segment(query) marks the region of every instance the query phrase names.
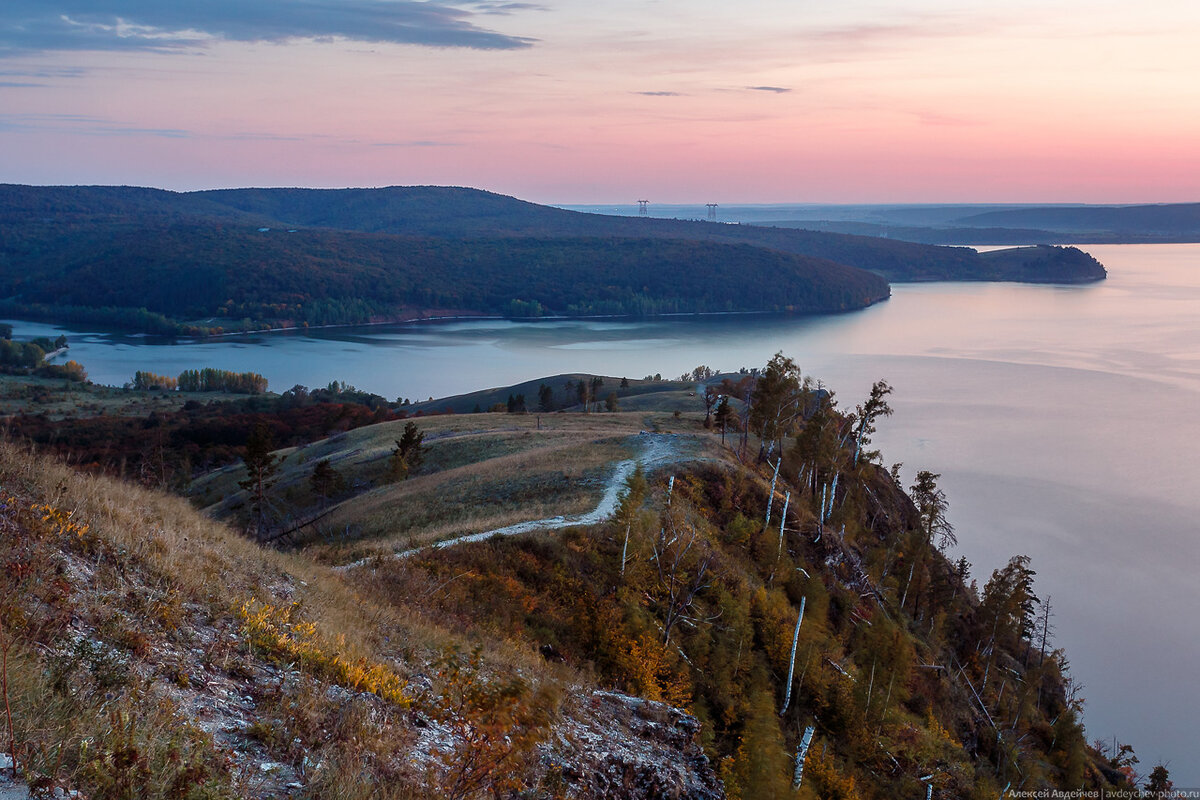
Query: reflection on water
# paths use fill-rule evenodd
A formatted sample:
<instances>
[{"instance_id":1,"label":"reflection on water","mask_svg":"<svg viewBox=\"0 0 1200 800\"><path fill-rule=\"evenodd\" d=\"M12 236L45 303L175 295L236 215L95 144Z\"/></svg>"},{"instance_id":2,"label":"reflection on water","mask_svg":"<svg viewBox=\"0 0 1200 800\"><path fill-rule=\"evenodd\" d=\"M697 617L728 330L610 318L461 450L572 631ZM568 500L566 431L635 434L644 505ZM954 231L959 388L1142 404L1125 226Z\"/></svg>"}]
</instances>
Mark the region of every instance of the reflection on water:
<instances>
[{"instance_id":1,"label":"reflection on water","mask_svg":"<svg viewBox=\"0 0 1200 800\"><path fill-rule=\"evenodd\" d=\"M276 390L341 380L390 397L441 396L566 372L588 371L618 376L677 375L700 364L727 370L763 364L781 349L853 406L879 377L893 384L895 413L876 437L888 463L902 460L908 481L919 468L942 473L960 543L981 584L1013 553L1032 555L1040 594L1053 594L1059 635L1088 698L1087 721L1091 737L1116 735L1134 744L1144 765L1168 759L1177 785L1200 785L1200 745L1193 732L1200 704L1190 673L1200 658L1200 588L1193 573L1200 560L1200 458L1200 284L1200 244L1086 247L1109 268L1109 280L1088 287L937 283L894 287L892 300L853 314L815 318L715 317L638 321L473 321L268 334L169 346L143 337L70 333L71 353L100 382L123 384L139 369L172 375L201 366L262 372ZM18 334L58 333L58 328L16 322Z\"/></svg>"}]
</instances>

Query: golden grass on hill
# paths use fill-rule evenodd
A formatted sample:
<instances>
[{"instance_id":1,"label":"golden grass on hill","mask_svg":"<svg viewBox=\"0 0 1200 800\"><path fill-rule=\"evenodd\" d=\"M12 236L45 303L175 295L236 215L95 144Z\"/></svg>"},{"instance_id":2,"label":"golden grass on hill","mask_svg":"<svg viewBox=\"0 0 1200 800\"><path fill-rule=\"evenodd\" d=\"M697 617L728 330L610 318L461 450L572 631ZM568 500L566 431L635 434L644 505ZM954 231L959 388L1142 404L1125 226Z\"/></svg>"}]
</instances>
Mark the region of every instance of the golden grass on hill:
<instances>
[{"instance_id":1,"label":"golden grass on hill","mask_svg":"<svg viewBox=\"0 0 1200 800\"><path fill-rule=\"evenodd\" d=\"M575 441L538 448L384 486L342 504L327 520L323 520L324 530L331 532L331 540L309 548L309 557L342 561L419 546L456 536L489 530L511 524L565 514L582 513L593 509L603 494L611 463L632 456L624 437L603 442ZM350 545L336 542L336 535L350 528Z\"/></svg>"},{"instance_id":2,"label":"golden grass on hill","mask_svg":"<svg viewBox=\"0 0 1200 800\"><path fill-rule=\"evenodd\" d=\"M655 413L470 414L426 417L367 426L303 447L277 451L283 456L271 502L297 519L315 516L322 502L312 494L309 478L315 463L326 458L352 488L329 513L296 532L291 540L306 546L308 555L319 561L339 563L531 520L590 511L601 498L612 463L632 457L638 431L700 430L700 417ZM191 495L212 514L235 521L244 516L248 497L236 485L245 475L240 465L203 476L191 486ZM425 436L424 464L416 476L393 484L388 477L388 460L407 423L414 422Z\"/></svg>"},{"instance_id":3,"label":"golden grass on hill","mask_svg":"<svg viewBox=\"0 0 1200 800\"><path fill-rule=\"evenodd\" d=\"M311 784L336 797L371 777L343 767L364 760L380 765L401 763L410 732L393 718L428 686L409 689L409 680L445 652L470 648L419 606L380 602L358 592L352 582L298 555L264 549L196 511L186 501L103 477L79 473L6 442L0 442L1 557L8 566L0 609L0 639L8 645L10 686L21 764L30 778L82 788L93 797L184 797L180 782L190 775L207 788L195 798L274 796L279 789L258 768L263 759L311 759L327 766L308 775ZM230 701L207 687L232 685L232 701L253 693L260 724L227 753L192 715ZM489 672L524 675L535 684L561 681L532 649L495 641L481 653ZM433 779L419 770L389 777L416 788ZM326 688L341 687L343 701L328 703ZM136 771L121 765L135 757Z\"/></svg>"}]
</instances>

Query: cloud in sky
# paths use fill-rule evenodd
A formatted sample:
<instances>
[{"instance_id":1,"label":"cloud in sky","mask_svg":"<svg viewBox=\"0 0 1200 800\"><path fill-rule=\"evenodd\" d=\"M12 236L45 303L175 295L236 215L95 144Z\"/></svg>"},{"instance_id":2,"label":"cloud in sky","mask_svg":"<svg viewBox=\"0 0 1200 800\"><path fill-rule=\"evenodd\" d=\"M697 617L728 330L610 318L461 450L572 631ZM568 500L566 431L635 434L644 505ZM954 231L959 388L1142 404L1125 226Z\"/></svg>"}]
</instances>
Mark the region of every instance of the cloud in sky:
<instances>
[{"instance_id":1,"label":"cloud in sky","mask_svg":"<svg viewBox=\"0 0 1200 800\"><path fill-rule=\"evenodd\" d=\"M482 13L497 15L507 15L522 11L541 11L548 10L547 7L539 4L522 2L489 2L485 0L469 3Z\"/></svg>"},{"instance_id":2,"label":"cloud in sky","mask_svg":"<svg viewBox=\"0 0 1200 800\"><path fill-rule=\"evenodd\" d=\"M145 136L175 139L193 138L194 134L190 131L178 128L141 127L101 117L75 114L0 113L0 130L11 131L69 132L93 136L125 136L136 137Z\"/></svg>"},{"instance_id":3,"label":"cloud in sky","mask_svg":"<svg viewBox=\"0 0 1200 800\"><path fill-rule=\"evenodd\" d=\"M450 141L422 140L414 140L410 141L395 141L375 142L370 146L377 147L398 147L402 148L411 147L458 147L461 143Z\"/></svg>"},{"instance_id":4,"label":"cloud in sky","mask_svg":"<svg viewBox=\"0 0 1200 800\"><path fill-rule=\"evenodd\" d=\"M681 96L681 93L673 91L638 91L633 93L635 94L654 97L676 97Z\"/></svg>"},{"instance_id":5,"label":"cloud in sky","mask_svg":"<svg viewBox=\"0 0 1200 800\"><path fill-rule=\"evenodd\" d=\"M531 6L525 3L474 3L465 8L417 0L342 0L336 4L319 0L173 0L169 2L139 0L6 0L0 19L0 56L59 51L138 51L167 52L192 50L219 41L284 43L306 39L333 39L489 50L527 48L535 42L531 38L506 35L480 27L471 19L478 14L510 13Z\"/></svg>"},{"instance_id":6,"label":"cloud in sky","mask_svg":"<svg viewBox=\"0 0 1200 800\"><path fill-rule=\"evenodd\" d=\"M767 86L747 86L746 89L748 90L780 94L790 92L793 90L787 87Z\"/></svg>"}]
</instances>

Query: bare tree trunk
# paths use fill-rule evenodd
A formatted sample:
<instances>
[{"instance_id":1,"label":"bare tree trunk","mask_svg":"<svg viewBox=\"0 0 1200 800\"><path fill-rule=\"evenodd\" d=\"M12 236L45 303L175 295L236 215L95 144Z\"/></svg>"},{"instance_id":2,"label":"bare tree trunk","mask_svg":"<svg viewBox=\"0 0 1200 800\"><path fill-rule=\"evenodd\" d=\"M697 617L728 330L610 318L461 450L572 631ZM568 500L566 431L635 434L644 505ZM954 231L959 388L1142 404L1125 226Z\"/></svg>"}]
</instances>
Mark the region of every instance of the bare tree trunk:
<instances>
[{"instance_id":1,"label":"bare tree trunk","mask_svg":"<svg viewBox=\"0 0 1200 800\"><path fill-rule=\"evenodd\" d=\"M784 537L787 514L790 501L790 490L785 495L785 504L780 522L779 541L777 553L777 562L781 556L782 544Z\"/></svg>"},{"instance_id":2,"label":"bare tree trunk","mask_svg":"<svg viewBox=\"0 0 1200 800\"><path fill-rule=\"evenodd\" d=\"M793 789L798 789L801 785L804 766L815 730L813 725L808 725L806 729L797 750L796 763L793 779Z\"/></svg>"},{"instance_id":3,"label":"bare tree trunk","mask_svg":"<svg viewBox=\"0 0 1200 800\"><path fill-rule=\"evenodd\" d=\"M627 528L625 534L624 543L622 553L620 573L623 578L627 561L627 552L630 532L631 524L631 519L627 524Z\"/></svg>"},{"instance_id":4,"label":"bare tree trunk","mask_svg":"<svg viewBox=\"0 0 1200 800\"><path fill-rule=\"evenodd\" d=\"M888 689L885 697L885 701L881 710L879 725L877 731L876 738L878 738L881 733L885 720L887 708L890 702L890 696L893 686L895 675L895 670L893 669L892 675L889 681Z\"/></svg>"},{"instance_id":5,"label":"bare tree trunk","mask_svg":"<svg viewBox=\"0 0 1200 800\"><path fill-rule=\"evenodd\" d=\"M774 495L779 469L782 459L781 457L776 463L770 489L764 525L764 531L769 527Z\"/></svg>"},{"instance_id":6,"label":"bare tree trunk","mask_svg":"<svg viewBox=\"0 0 1200 800\"><path fill-rule=\"evenodd\" d=\"M873 658L866 702L865 714L869 715L869 708L872 694L874 677L876 664L876 660Z\"/></svg>"},{"instance_id":7,"label":"bare tree trunk","mask_svg":"<svg viewBox=\"0 0 1200 800\"><path fill-rule=\"evenodd\" d=\"M782 715L786 712L790 704L790 700L792 693L792 684L794 673L794 665L799 633L804 614L806 602L806 597L802 597L802 600L797 622L795 628L790 657L786 691L784 703L779 715Z\"/></svg>"},{"instance_id":8,"label":"bare tree trunk","mask_svg":"<svg viewBox=\"0 0 1200 800\"><path fill-rule=\"evenodd\" d=\"M902 595L900 609L904 609L909 588L911 585L916 562L914 561L910 566L910 570L904 591Z\"/></svg>"}]
</instances>

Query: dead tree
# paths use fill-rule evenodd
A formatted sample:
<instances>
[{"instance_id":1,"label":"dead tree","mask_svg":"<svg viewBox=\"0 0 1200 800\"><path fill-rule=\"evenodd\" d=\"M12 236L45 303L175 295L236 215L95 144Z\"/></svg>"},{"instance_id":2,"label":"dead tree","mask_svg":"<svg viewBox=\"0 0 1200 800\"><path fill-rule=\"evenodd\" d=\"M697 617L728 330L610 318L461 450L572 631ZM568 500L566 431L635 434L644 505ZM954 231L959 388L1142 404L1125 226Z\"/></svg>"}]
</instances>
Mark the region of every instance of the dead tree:
<instances>
[{"instance_id":1,"label":"dead tree","mask_svg":"<svg viewBox=\"0 0 1200 800\"><path fill-rule=\"evenodd\" d=\"M663 614L663 644L669 644L672 630L680 622L695 624L712 620L695 615L698 594L710 587L709 576L714 559L694 525L689 525L681 532L673 514L667 514L665 522L654 544L652 559L656 567L658 598L650 598Z\"/></svg>"},{"instance_id":2,"label":"dead tree","mask_svg":"<svg viewBox=\"0 0 1200 800\"><path fill-rule=\"evenodd\" d=\"M795 628L789 663L789 667L785 697L780 713L781 716L786 712L790 704L790 700L792 692L792 685L794 673L794 666L799 634L804 614L806 602L806 595L802 599L797 621Z\"/></svg>"},{"instance_id":3,"label":"dead tree","mask_svg":"<svg viewBox=\"0 0 1200 800\"><path fill-rule=\"evenodd\" d=\"M811 743L815 729L813 725L806 726L806 728L797 750L795 769L793 779L793 789L799 789L801 785L804 765Z\"/></svg>"},{"instance_id":4,"label":"dead tree","mask_svg":"<svg viewBox=\"0 0 1200 800\"><path fill-rule=\"evenodd\" d=\"M779 469L782 459L781 457L777 462L775 466L769 493L764 526L764 533L769 526L775 490Z\"/></svg>"}]
</instances>

